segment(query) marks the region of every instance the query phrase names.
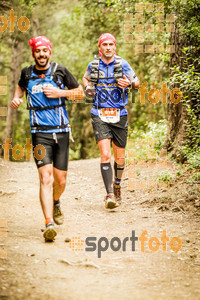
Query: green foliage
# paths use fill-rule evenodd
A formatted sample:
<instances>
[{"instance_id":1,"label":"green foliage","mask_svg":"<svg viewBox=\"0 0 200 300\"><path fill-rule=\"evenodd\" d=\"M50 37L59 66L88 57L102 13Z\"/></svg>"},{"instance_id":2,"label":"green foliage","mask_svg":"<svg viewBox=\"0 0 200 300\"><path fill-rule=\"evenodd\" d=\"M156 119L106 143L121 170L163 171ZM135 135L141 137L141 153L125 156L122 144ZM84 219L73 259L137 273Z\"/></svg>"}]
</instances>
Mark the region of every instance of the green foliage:
<instances>
[{"instance_id":1,"label":"green foliage","mask_svg":"<svg viewBox=\"0 0 200 300\"><path fill-rule=\"evenodd\" d=\"M183 154L187 159L188 164L193 168L198 169L200 168L200 150L196 148L194 149L193 149L187 145L183 146L182 145L181 149L180 149Z\"/></svg>"},{"instance_id":2,"label":"green foliage","mask_svg":"<svg viewBox=\"0 0 200 300\"><path fill-rule=\"evenodd\" d=\"M135 53L133 44L124 43L124 17L126 13L132 13L134 19L136 0L128 0L124 1L116 0L82 0L78 1L74 0L70 2L65 0L16 0L7 2L16 10L16 15L26 15L30 20L31 26L26 34L18 32L2 35L3 43L1 43L0 70L1 74L9 77L10 71L11 43L14 36L24 41L23 58L23 67L33 62L28 41L36 32L34 20L38 20L39 26L38 35L45 35L51 40L53 45L51 61L55 61L66 66L80 84L88 64L98 53L98 37L105 32L109 32L115 35L117 42L117 53L129 62L140 80L141 84L146 81L149 83L148 89L154 88L161 89L163 81L168 81L170 70L170 55L166 53L160 54ZM187 122L188 141L183 150L190 161L192 161L192 154L195 152L193 165L197 166L200 134L199 129L199 94L200 90L199 81L199 41L200 37L199 26L199 0L160 0L164 5L164 13L176 13L179 27L183 36L190 41L191 47L186 47L184 51L186 65L181 70L179 65L173 69L175 76L170 79L171 84L177 84L184 92L184 99L189 118ZM143 106L136 96L136 103L129 103L128 107L129 117L130 140L134 140L139 158L148 158L149 146L141 148L139 140L151 141L155 139L155 144L150 146L158 154L164 142L166 130L166 123L161 121L167 119L167 107L160 102L155 105L149 102L147 98ZM95 141L92 126L90 120L90 113L91 105L67 103L67 107L75 143L70 144L70 157L74 159L95 157L99 155L99 151ZM17 113L14 125L14 142L24 144L25 139L29 134L29 118L24 104ZM162 35L154 34L145 36L151 42L158 41L169 45L171 36L167 33ZM8 96L0 98L0 105L5 106L8 100ZM3 139L6 124L4 120L1 130L0 139ZM145 10L144 16L146 21L151 17ZM156 24L155 11L150 21ZM147 1L157 4L157 0Z\"/></svg>"},{"instance_id":3,"label":"green foliage","mask_svg":"<svg viewBox=\"0 0 200 300\"><path fill-rule=\"evenodd\" d=\"M193 173L189 178L188 182L194 184L199 184L200 182L200 172L199 171L197 172L193 172Z\"/></svg>"},{"instance_id":4,"label":"green foliage","mask_svg":"<svg viewBox=\"0 0 200 300\"><path fill-rule=\"evenodd\" d=\"M182 71L178 65L173 68L174 75L171 79L171 83L174 84L179 85L181 91L183 91L182 104L185 105L188 117L185 121L186 126L187 138L184 144L180 149L182 153L188 161L194 168L198 168L200 165L200 152L199 148L200 144L200 85L200 58L196 56L197 49L193 46L183 48L184 61L184 65Z\"/></svg>"},{"instance_id":5,"label":"green foliage","mask_svg":"<svg viewBox=\"0 0 200 300\"><path fill-rule=\"evenodd\" d=\"M150 82L156 87L162 88L162 80L166 80L168 71L168 65L163 59L162 55L152 55L140 54L134 55L133 46L128 44L124 43L124 31L123 27L124 21L124 15L127 11L125 2L115 1L97 1L99 2L81 0L79 5L75 7L71 13L57 12L57 23L48 34L53 41L53 53L52 60L57 61L67 66L80 83L89 62L94 59L94 55L98 55L98 49L97 45L99 36L104 32L111 32L116 36L117 42L117 54L128 60L131 65L142 82L144 80ZM81 158L86 158L93 157L98 155L98 149L95 142L93 131L90 120L90 105L76 104L68 104L68 110L73 133L75 139L75 143L71 145L72 149L76 154L75 156ZM139 103L129 104L129 117L131 121L129 123L131 128L136 130L145 128L144 124L150 121L156 122L166 116L165 108L161 103L154 105L147 101L144 106ZM134 8L134 2L132 2L130 8Z\"/></svg>"},{"instance_id":6,"label":"green foliage","mask_svg":"<svg viewBox=\"0 0 200 300\"><path fill-rule=\"evenodd\" d=\"M187 114L187 118L185 121L187 137L183 146L179 149L192 167L196 168L200 168L200 149L199 151L200 143L200 24L199 26L200 18L200 1L198 0L181 1L177 0L173 0L171 3L171 7L176 13L178 22L178 26L185 46L182 50L182 59L183 65L175 66L172 70L173 77L170 78L171 84L179 87L183 94L182 103L186 108Z\"/></svg>"},{"instance_id":7,"label":"green foliage","mask_svg":"<svg viewBox=\"0 0 200 300\"><path fill-rule=\"evenodd\" d=\"M181 0L174 0L172 1L171 2L171 9L174 10L178 18L178 23L180 30L185 38L185 39L189 41L189 44L193 45L198 44L200 43L200 28L199 24L200 20L200 13L199 15L200 7L200 1L198 0L191 0L187 1Z\"/></svg>"},{"instance_id":8,"label":"green foliage","mask_svg":"<svg viewBox=\"0 0 200 300\"><path fill-rule=\"evenodd\" d=\"M166 170L167 171L163 171L159 174L157 176L158 181L167 182L172 182L174 180L174 176L170 171Z\"/></svg>"},{"instance_id":9,"label":"green foliage","mask_svg":"<svg viewBox=\"0 0 200 300\"><path fill-rule=\"evenodd\" d=\"M165 120L161 120L163 121L159 121L159 123L154 123L152 122L148 124L148 129L147 133L144 134L144 138L148 140L154 140L155 142L154 149L158 150L158 152L161 150L164 143L167 129L167 125Z\"/></svg>"},{"instance_id":10,"label":"green foliage","mask_svg":"<svg viewBox=\"0 0 200 300\"><path fill-rule=\"evenodd\" d=\"M163 120L158 123L152 123L154 122L149 123L147 127L145 132L141 130L135 130L129 133L129 140L127 149L134 149L135 151L135 159L155 160L158 156L163 146L165 139L167 129L167 125L165 121Z\"/></svg>"},{"instance_id":11,"label":"green foliage","mask_svg":"<svg viewBox=\"0 0 200 300\"><path fill-rule=\"evenodd\" d=\"M9 81L10 83L10 73L16 71L16 66L11 64L12 49L15 47L15 41L25 42L28 38L31 31L31 27L25 32L20 31L16 21L14 23L14 32L10 32L10 21L8 21L8 25L6 30L0 34L0 76L7 76L7 95L0 95L0 106L5 107L8 105L10 88ZM14 11L14 16L19 20L20 16L24 16L30 20L32 13L35 1L31 0L7 0L0 3L0 9L1 15L5 16L6 19L9 20L10 14L10 10L13 9ZM26 138L28 132L30 132L30 128L27 132L25 129L27 124L24 127L24 121L26 124L28 120L28 114L20 109L14 114L13 119L14 126L13 127L13 139L14 143L23 143ZM0 116L0 143L4 142L6 134L6 119ZM23 55L20 52L19 55Z\"/></svg>"}]
</instances>

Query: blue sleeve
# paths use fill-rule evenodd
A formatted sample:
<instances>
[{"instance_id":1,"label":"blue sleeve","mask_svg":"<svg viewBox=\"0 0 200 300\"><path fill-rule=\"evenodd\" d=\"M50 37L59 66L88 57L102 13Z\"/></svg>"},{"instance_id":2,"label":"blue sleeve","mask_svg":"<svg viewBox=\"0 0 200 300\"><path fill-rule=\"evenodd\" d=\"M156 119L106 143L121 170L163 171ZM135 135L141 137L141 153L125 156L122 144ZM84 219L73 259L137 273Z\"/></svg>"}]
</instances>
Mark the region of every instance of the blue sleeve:
<instances>
[{"instance_id":1,"label":"blue sleeve","mask_svg":"<svg viewBox=\"0 0 200 300\"><path fill-rule=\"evenodd\" d=\"M122 59L122 66L123 74L128 78L130 82L135 78L137 78L137 77L135 73L129 64L126 60Z\"/></svg>"}]
</instances>

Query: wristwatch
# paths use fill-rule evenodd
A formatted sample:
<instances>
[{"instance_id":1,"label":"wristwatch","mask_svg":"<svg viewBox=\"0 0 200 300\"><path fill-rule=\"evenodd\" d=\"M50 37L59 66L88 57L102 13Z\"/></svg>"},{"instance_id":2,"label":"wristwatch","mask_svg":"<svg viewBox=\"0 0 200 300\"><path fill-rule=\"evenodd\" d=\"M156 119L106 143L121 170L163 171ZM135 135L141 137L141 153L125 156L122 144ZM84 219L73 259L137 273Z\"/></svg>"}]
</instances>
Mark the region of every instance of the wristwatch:
<instances>
[{"instance_id":1,"label":"wristwatch","mask_svg":"<svg viewBox=\"0 0 200 300\"><path fill-rule=\"evenodd\" d=\"M131 89L135 89L135 81L132 81L128 87Z\"/></svg>"},{"instance_id":2,"label":"wristwatch","mask_svg":"<svg viewBox=\"0 0 200 300\"><path fill-rule=\"evenodd\" d=\"M90 89L91 88L93 87L89 84L91 83L87 84L85 87L85 91L89 85Z\"/></svg>"},{"instance_id":3,"label":"wristwatch","mask_svg":"<svg viewBox=\"0 0 200 300\"><path fill-rule=\"evenodd\" d=\"M132 81L128 87L130 87L132 89L138 89L136 88L135 87L135 83L134 79L136 78L136 75L134 75Z\"/></svg>"}]
</instances>

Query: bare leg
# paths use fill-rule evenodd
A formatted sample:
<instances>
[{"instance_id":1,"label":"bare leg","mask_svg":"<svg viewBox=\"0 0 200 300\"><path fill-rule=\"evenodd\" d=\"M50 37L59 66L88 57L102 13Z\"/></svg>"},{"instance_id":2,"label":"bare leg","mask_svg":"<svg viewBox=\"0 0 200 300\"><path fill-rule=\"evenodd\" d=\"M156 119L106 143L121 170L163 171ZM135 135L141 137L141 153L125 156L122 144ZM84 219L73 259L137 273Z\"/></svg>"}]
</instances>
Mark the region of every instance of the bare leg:
<instances>
[{"instance_id":1,"label":"bare leg","mask_svg":"<svg viewBox=\"0 0 200 300\"><path fill-rule=\"evenodd\" d=\"M55 168L53 168L53 175L54 179L53 186L53 200L59 200L60 198L60 197L64 191L66 184L67 171L60 170Z\"/></svg>"},{"instance_id":2,"label":"bare leg","mask_svg":"<svg viewBox=\"0 0 200 300\"><path fill-rule=\"evenodd\" d=\"M121 148L117 146L112 142L114 156L115 162L119 165L124 165L125 161L125 148Z\"/></svg>"},{"instance_id":3,"label":"bare leg","mask_svg":"<svg viewBox=\"0 0 200 300\"><path fill-rule=\"evenodd\" d=\"M99 147L101 156L101 163L107 163L111 161L111 152L110 139L103 139L97 142L97 143Z\"/></svg>"},{"instance_id":4,"label":"bare leg","mask_svg":"<svg viewBox=\"0 0 200 300\"><path fill-rule=\"evenodd\" d=\"M40 184L40 201L45 219L48 218L53 218L53 195L52 191L53 175L53 166L50 164L43 166L38 169Z\"/></svg>"}]
</instances>

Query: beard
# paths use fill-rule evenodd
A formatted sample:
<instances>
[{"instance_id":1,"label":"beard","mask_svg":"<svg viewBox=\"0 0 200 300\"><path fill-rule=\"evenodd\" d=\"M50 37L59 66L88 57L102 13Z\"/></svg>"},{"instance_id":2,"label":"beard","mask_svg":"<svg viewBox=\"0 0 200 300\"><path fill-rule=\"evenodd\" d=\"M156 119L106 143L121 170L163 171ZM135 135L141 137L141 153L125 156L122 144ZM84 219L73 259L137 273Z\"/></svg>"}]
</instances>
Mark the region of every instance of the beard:
<instances>
[{"instance_id":1,"label":"beard","mask_svg":"<svg viewBox=\"0 0 200 300\"><path fill-rule=\"evenodd\" d=\"M110 59L114 57L115 53L116 52L113 51L109 52L105 52L103 53L102 51L102 55L107 59Z\"/></svg>"},{"instance_id":2,"label":"beard","mask_svg":"<svg viewBox=\"0 0 200 300\"><path fill-rule=\"evenodd\" d=\"M47 65L49 61L49 58L48 58L44 56L40 56L40 57L36 59L35 57L34 57L36 65L40 67L45 68ZM45 61L41 62L38 60L41 59L41 58Z\"/></svg>"}]
</instances>

